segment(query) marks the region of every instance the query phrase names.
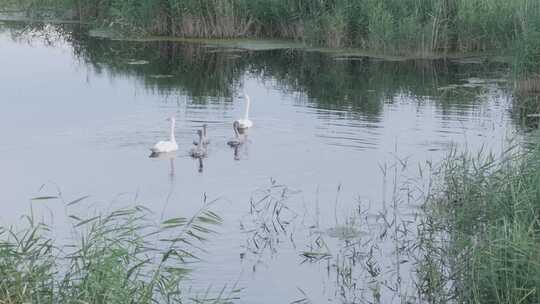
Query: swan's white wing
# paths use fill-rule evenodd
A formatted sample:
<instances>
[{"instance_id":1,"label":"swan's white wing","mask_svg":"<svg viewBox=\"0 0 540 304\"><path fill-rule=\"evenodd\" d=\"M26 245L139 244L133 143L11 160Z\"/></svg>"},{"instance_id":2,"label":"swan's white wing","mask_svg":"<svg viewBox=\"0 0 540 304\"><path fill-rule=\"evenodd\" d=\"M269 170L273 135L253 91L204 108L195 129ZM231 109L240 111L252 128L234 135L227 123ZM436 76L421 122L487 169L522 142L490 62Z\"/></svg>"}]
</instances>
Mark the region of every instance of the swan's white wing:
<instances>
[{"instance_id":1,"label":"swan's white wing","mask_svg":"<svg viewBox=\"0 0 540 304\"><path fill-rule=\"evenodd\" d=\"M249 120L244 119L240 119L238 120L237 120L240 129L244 129L251 128L253 126L253 122L252 121L248 119Z\"/></svg>"},{"instance_id":2,"label":"swan's white wing","mask_svg":"<svg viewBox=\"0 0 540 304\"><path fill-rule=\"evenodd\" d=\"M164 141L160 141L156 143L150 150L153 152L159 152L164 145L165 142Z\"/></svg>"},{"instance_id":3,"label":"swan's white wing","mask_svg":"<svg viewBox=\"0 0 540 304\"><path fill-rule=\"evenodd\" d=\"M170 141L160 141L154 145L151 149L152 152L162 153L163 152L169 152L176 151L178 148L177 144L174 143Z\"/></svg>"}]
</instances>

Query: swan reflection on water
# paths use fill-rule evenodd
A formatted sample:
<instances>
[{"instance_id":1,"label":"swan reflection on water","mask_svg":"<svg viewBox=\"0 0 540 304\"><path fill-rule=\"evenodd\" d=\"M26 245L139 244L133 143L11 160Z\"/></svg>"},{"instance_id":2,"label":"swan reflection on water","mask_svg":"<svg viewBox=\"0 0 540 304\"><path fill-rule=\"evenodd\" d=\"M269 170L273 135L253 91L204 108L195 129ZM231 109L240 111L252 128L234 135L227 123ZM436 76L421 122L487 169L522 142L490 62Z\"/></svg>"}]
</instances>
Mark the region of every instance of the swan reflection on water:
<instances>
[{"instance_id":1,"label":"swan reflection on water","mask_svg":"<svg viewBox=\"0 0 540 304\"><path fill-rule=\"evenodd\" d=\"M174 188L175 180L175 160L177 155L176 152L152 152L148 157L161 160L169 160L169 188L165 203L161 213L161 219L163 219L165 211L173 194L175 187Z\"/></svg>"},{"instance_id":2,"label":"swan reflection on water","mask_svg":"<svg viewBox=\"0 0 540 304\"><path fill-rule=\"evenodd\" d=\"M201 173L203 172L204 167L203 158L198 158L198 172Z\"/></svg>"},{"instance_id":3,"label":"swan reflection on water","mask_svg":"<svg viewBox=\"0 0 540 304\"><path fill-rule=\"evenodd\" d=\"M239 146L235 146L234 149L234 160L240 160L239 151Z\"/></svg>"},{"instance_id":4,"label":"swan reflection on water","mask_svg":"<svg viewBox=\"0 0 540 304\"><path fill-rule=\"evenodd\" d=\"M170 167L169 174L170 179L173 180L175 176L175 166L174 162L176 157L176 152L152 152L148 157L163 160L169 160Z\"/></svg>"}]
</instances>

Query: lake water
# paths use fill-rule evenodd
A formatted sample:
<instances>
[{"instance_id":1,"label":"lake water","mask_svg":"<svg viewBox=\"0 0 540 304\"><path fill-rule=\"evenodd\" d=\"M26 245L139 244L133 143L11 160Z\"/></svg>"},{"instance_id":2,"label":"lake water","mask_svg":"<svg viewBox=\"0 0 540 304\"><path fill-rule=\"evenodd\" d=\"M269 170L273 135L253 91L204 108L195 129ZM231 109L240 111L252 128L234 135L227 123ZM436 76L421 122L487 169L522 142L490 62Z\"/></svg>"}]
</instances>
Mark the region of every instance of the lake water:
<instances>
[{"instance_id":1,"label":"lake water","mask_svg":"<svg viewBox=\"0 0 540 304\"><path fill-rule=\"evenodd\" d=\"M90 202L78 214L88 214L136 202L147 206L159 216L191 215L201 206L205 195L210 199L220 198L213 206L225 222L205 246L207 250L188 284L194 293L236 284L241 290L235 303L288 303L307 297L314 303L356 303L373 298L373 289L357 282L367 273L360 269L353 288L336 271L341 245L372 230L362 226L349 237L342 237L340 228L350 223L360 203L369 218L385 208L391 191L388 180L392 165L407 160L408 167L399 169L399 175L416 174L419 163L440 161L453 145L473 151L488 149L501 150L518 131L511 114L512 98L506 78L508 67L503 64L473 60L451 61L395 61L297 49L252 47L236 48L166 41L140 42L113 41L89 36L85 30L73 25L32 25L4 22L0 26L0 183L2 190L0 221L4 224L17 223L20 216L28 211L31 197L61 193L67 201L91 194ZM292 210L286 233L261 231L261 222L268 219L269 214L251 212L250 198L262 196L257 190L269 189L273 182L289 187L288 197L283 203ZM252 102L250 115L255 124L248 134L248 142L236 152L225 144L232 135L232 121L242 116L244 109L243 90L250 95ZM68 225L65 206L59 200L33 203L37 214L56 228L60 237ZM167 139L169 126L165 119L172 115L177 118L176 137L180 148L174 157L163 159L149 158L149 148L158 140ZM210 143L207 157L201 164L188 155L196 131L205 122L208 126ZM333 257L319 262L306 262L303 252L312 249L314 236L324 238ZM398 273L405 283L412 274L412 266L404 262ZM380 281L383 303L399 302ZM404 214L415 212L412 204L402 208ZM380 256L385 257L385 243L381 240ZM279 197L281 188L273 188Z\"/></svg>"}]
</instances>

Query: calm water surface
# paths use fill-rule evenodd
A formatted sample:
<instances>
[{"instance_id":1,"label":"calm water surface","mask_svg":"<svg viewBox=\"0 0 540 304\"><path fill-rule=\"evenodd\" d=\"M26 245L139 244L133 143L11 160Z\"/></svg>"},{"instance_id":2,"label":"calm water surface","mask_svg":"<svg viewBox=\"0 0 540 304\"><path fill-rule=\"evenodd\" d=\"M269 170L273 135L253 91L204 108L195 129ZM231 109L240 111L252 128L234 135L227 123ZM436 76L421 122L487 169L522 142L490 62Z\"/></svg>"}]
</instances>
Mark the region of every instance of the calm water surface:
<instances>
[{"instance_id":1,"label":"calm water surface","mask_svg":"<svg viewBox=\"0 0 540 304\"><path fill-rule=\"evenodd\" d=\"M189 283L195 291L235 284L243 290L237 303L289 303L307 296L315 303L357 302L343 288L343 282L328 268L331 262L306 263L300 253L309 248L315 230L337 253L341 241L332 231L347 220L361 201L374 215L384 207L386 183L381 168L400 159L412 164L407 172L417 172L417 162L440 160L454 144L475 151L485 147L499 151L517 130L510 114L512 99L504 79L508 69L501 64L464 63L448 61L410 61L396 62L285 49L255 51L170 42L122 42L89 37L84 30L71 26L27 26L15 23L3 23L0 27L0 183L2 190L0 222L17 223L20 215L28 211L30 197L53 194L60 190L67 201L89 194L93 197L82 214L137 202L164 216L190 215L201 206L205 194L210 199L220 198L214 208L224 219L224 224L206 246L208 252ZM287 233L267 235L261 249L259 218L250 213L250 198L258 196L256 189L268 189L272 179L291 188L287 204L296 213ZM244 101L239 96L244 89L251 97L254 128L248 132L249 142L236 153L225 144L232 135L231 122L243 114ZM164 118L173 115L177 118L176 136L181 150L171 159L150 159L148 149L157 141L168 137L168 124ZM54 223L59 232L67 228L66 209L59 201L39 203L36 210L44 220ZM209 156L201 164L187 155L196 131L204 122L209 125ZM404 277L410 277L410 268L400 269ZM293 241L292 235L301 235L304 241ZM357 287L357 296L370 290ZM385 303L398 300L389 295Z\"/></svg>"}]
</instances>

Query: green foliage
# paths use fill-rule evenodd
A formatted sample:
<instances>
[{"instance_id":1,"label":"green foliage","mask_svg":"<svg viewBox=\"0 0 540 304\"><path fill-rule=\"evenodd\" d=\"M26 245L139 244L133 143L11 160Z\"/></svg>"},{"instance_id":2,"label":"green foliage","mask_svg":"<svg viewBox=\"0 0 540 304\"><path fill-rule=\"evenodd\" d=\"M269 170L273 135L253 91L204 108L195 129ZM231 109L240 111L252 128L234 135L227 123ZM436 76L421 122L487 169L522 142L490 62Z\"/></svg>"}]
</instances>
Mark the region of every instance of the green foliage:
<instances>
[{"instance_id":1,"label":"green foliage","mask_svg":"<svg viewBox=\"0 0 540 304\"><path fill-rule=\"evenodd\" d=\"M128 31L153 35L206 38L232 38L239 37L292 39L315 45L334 47L359 47L394 54L421 54L488 51L512 51L516 54L516 71L529 73L537 68L540 50L540 2L528 0L326 0L315 1L301 0L102 0L48 0L44 1L26 0L16 3L11 0L0 0L0 7L19 5L29 12L53 8L62 9L70 8L80 20L94 22L102 25L118 27Z\"/></svg>"},{"instance_id":2,"label":"green foliage","mask_svg":"<svg viewBox=\"0 0 540 304\"><path fill-rule=\"evenodd\" d=\"M427 239L434 241L441 239L448 240L445 246L439 246L439 255L433 253L429 256L430 262L423 265L426 276L436 278L431 280L433 290L437 290L449 283L454 285L455 295L461 303L538 303L540 299L540 222L540 150L534 149L528 152L508 153L498 162L491 156L452 155L443 165L441 185L428 204L432 211L427 231L438 230L439 234L432 234ZM443 279L445 271L450 271L447 280ZM437 255L440 260L436 263Z\"/></svg>"},{"instance_id":3,"label":"green foliage","mask_svg":"<svg viewBox=\"0 0 540 304\"><path fill-rule=\"evenodd\" d=\"M181 303L185 297L181 284L190 271L189 264L198 260L196 254L201 251L200 244L213 232L212 228L221 223L220 217L209 210L202 210L191 218L171 218L157 225L151 220L152 216L148 210L141 206L117 210L105 215L100 215L84 219L72 214L74 243L60 245L49 234L50 227L35 222L32 216L27 217L27 226L19 231L4 227L0 227L0 304L23 303L119 303ZM72 204L78 203L82 200L75 200Z\"/></svg>"},{"instance_id":4,"label":"green foliage","mask_svg":"<svg viewBox=\"0 0 540 304\"><path fill-rule=\"evenodd\" d=\"M191 37L276 37L302 40L308 43L335 47L358 46L398 52L403 49L417 52L452 51L479 51L511 46L516 40L534 31L540 12L538 1L522 0L336 0L309 1L305 0L147 0L91 0L87 1L73 0L52 0L44 1L25 0L23 6L36 8L56 5L69 6L78 11L80 19L143 29L149 33Z\"/></svg>"}]
</instances>

